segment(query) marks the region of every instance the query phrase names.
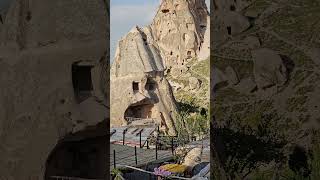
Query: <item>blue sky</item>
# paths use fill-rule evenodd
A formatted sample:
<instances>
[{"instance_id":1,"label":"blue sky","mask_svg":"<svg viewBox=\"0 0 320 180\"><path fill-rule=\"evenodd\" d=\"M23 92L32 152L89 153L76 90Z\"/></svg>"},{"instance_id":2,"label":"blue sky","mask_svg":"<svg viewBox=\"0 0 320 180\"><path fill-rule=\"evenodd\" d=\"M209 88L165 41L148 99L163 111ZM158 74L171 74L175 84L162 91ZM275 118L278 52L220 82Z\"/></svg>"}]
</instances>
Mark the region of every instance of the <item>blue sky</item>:
<instances>
[{"instance_id":1,"label":"blue sky","mask_svg":"<svg viewBox=\"0 0 320 180\"><path fill-rule=\"evenodd\" d=\"M111 61L113 61L118 41L126 34L136 25L141 27L150 24L152 20L155 15L157 9L160 4L160 0L111 0L110 5L111 10L110 13L111 14L110 19L110 37L111 35L110 44L110 55ZM207 4L209 4L210 0L206 0Z\"/></svg>"}]
</instances>

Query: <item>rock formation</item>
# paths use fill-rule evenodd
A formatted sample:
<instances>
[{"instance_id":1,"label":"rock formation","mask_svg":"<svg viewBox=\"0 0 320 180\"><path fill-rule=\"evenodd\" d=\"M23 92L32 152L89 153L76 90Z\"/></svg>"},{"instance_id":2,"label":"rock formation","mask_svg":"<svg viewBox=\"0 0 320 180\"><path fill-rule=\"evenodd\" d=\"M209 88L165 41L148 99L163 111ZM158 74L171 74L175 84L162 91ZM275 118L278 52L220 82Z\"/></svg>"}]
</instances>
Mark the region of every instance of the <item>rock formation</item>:
<instances>
[{"instance_id":1,"label":"rock formation","mask_svg":"<svg viewBox=\"0 0 320 180\"><path fill-rule=\"evenodd\" d=\"M209 54L210 34L208 25L210 24L207 8L204 0L163 0L160 4L159 8L151 24L143 28L136 27L131 30L125 37L120 40L112 68L111 77L112 81L111 90L112 98L111 121L113 126L119 126L130 123L128 118L154 118L158 124L162 124L162 128L170 134L175 134L174 118L177 110L170 83L174 86L175 94L183 88L199 89L202 85L201 80L191 76L190 72L191 66L186 64L194 58L201 57L200 60L208 58ZM189 75L185 80L190 84L184 84L169 80L168 76L180 79L182 74ZM154 88L149 89L150 86Z\"/></svg>"},{"instance_id":2,"label":"rock formation","mask_svg":"<svg viewBox=\"0 0 320 180\"><path fill-rule=\"evenodd\" d=\"M212 22L212 30L211 89L212 98L211 105L211 112L213 121L214 143L213 151L216 158L213 164L217 165L213 169L214 179L259 179L261 174L271 174L267 179L278 179L290 173L297 177L301 177L302 173L307 178L316 176L318 170L306 164L315 164L320 161L313 158L318 153L320 130L319 102L319 90L320 76L319 59L320 25L318 21L320 14L311 12L320 12L320 3L315 0L311 0L302 4L296 4L294 0L271 2L267 0L252 1L248 0L212 0L214 9L211 14ZM245 162L251 165L238 167ZM298 154L295 149L300 149ZM312 17L307 15L312 13Z\"/></svg>"},{"instance_id":3,"label":"rock formation","mask_svg":"<svg viewBox=\"0 0 320 180\"><path fill-rule=\"evenodd\" d=\"M209 29L210 20L206 5L204 0L163 0L153 21L147 28L157 45L158 46L166 68L178 68L186 65L187 61L194 57L201 54L202 59L209 57L209 52L208 48L210 43Z\"/></svg>"},{"instance_id":4,"label":"rock formation","mask_svg":"<svg viewBox=\"0 0 320 180\"><path fill-rule=\"evenodd\" d=\"M0 94L0 179L20 180L25 179L47 179L51 176L57 175L90 178L105 178L105 160L106 148L105 129L108 118L108 91L105 87L108 83L108 65L107 44L108 30L107 5L105 1L92 1L82 0L76 1L52 0L15 0L11 4L0 26L0 83L1 87ZM72 158L76 154L82 157L91 157L80 161ZM72 160L81 166L81 168L71 165ZM95 167L89 167L90 161L95 161Z\"/></svg>"},{"instance_id":5,"label":"rock formation","mask_svg":"<svg viewBox=\"0 0 320 180\"><path fill-rule=\"evenodd\" d=\"M171 87L164 76L164 70L165 70L159 50L152 44L152 39L143 30L138 27L135 27L123 38L119 42L114 62L113 63L111 71L111 125L114 126L118 126L125 125L130 123L129 118L148 119L153 120L157 124L166 132L172 135L176 133L174 122L174 117L176 113L176 109L175 100L172 93Z\"/></svg>"},{"instance_id":6,"label":"rock formation","mask_svg":"<svg viewBox=\"0 0 320 180\"><path fill-rule=\"evenodd\" d=\"M263 48L265 49L261 49L253 50L252 52L252 56L254 64L254 74L255 80L259 88L263 89L264 88L279 84L280 85L284 84L288 79L288 71L280 56L275 52L269 49Z\"/></svg>"}]
</instances>

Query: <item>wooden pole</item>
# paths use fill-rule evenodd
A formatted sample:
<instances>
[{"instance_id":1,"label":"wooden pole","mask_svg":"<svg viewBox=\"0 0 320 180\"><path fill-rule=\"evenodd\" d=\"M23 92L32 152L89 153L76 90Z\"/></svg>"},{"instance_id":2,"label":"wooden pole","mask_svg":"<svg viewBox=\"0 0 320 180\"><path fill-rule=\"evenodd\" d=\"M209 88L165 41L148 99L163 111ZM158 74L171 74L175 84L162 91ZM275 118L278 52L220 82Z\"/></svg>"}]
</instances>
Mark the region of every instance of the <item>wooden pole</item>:
<instances>
[{"instance_id":1,"label":"wooden pole","mask_svg":"<svg viewBox=\"0 0 320 180\"><path fill-rule=\"evenodd\" d=\"M125 131L123 131L123 145L125 145Z\"/></svg>"},{"instance_id":2,"label":"wooden pole","mask_svg":"<svg viewBox=\"0 0 320 180\"><path fill-rule=\"evenodd\" d=\"M141 147L142 149L142 131L140 131L139 136L140 149Z\"/></svg>"},{"instance_id":3,"label":"wooden pole","mask_svg":"<svg viewBox=\"0 0 320 180\"><path fill-rule=\"evenodd\" d=\"M135 145L135 164L137 165L138 164L137 159L137 149Z\"/></svg>"},{"instance_id":4,"label":"wooden pole","mask_svg":"<svg viewBox=\"0 0 320 180\"><path fill-rule=\"evenodd\" d=\"M113 150L114 160L114 168L116 168L116 152L117 151Z\"/></svg>"},{"instance_id":5,"label":"wooden pole","mask_svg":"<svg viewBox=\"0 0 320 180\"><path fill-rule=\"evenodd\" d=\"M172 136L171 140L172 154L173 156L174 154L174 140Z\"/></svg>"},{"instance_id":6,"label":"wooden pole","mask_svg":"<svg viewBox=\"0 0 320 180\"><path fill-rule=\"evenodd\" d=\"M155 146L156 154L156 161L158 158L158 144L157 143L158 143L156 139L156 147Z\"/></svg>"}]
</instances>

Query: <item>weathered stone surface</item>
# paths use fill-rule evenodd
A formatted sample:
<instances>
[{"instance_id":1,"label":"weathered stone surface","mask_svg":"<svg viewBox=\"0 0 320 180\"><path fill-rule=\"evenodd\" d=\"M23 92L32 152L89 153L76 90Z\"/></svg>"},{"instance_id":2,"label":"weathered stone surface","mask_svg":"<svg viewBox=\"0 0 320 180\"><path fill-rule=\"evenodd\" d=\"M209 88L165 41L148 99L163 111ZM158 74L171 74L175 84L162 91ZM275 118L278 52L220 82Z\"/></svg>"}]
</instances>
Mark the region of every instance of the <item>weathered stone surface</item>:
<instances>
[{"instance_id":1,"label":"weathered stone surface","mask_svg":"<svg viewBox=\"0 0 320 180\"><path fill-rule=\"evenodd\" d=\"M214 47L225 41L230 37L234 35L238 34L246 30L250 27L250 23L248 19L248 18L241 14L241 10L245 7L247 3L244 1L230 1L232 0L222 1L217 0L213 2L213 6L215 10L213 11L211 16L214 28L212 31L213 45Z\"/></svg>"},{"instance_id":2,"label":"weathered stone surface","mask_svg":"<svg viewBox=\"0 0 320 180\"><path fill-rule=\"evenodd\" d=\"M185 88L184 84L180 83L182 84L173 81L169 81L169 82L171 86L174 90L175 91L179 91L177 90L184 89Z\"/></svg>"},{"instance_id":3,"label":"weathered stone surface","mask_svg":"<svg viewBox=\"0 0 320 180\"><path fill-rule=\"evenodd\" d=\"M212 84L211 87L212 89L213 87L212 92L216 90L217 90L219 84L226 82L228 80L225 74L219 69L215 67L214 66L211 72L211 80Z\"/></svg>"},{"instance_id":4,"label":"weathered stone surface","mask_svg":"<svg viewBox=\"0 0 320 180\"><path fill-rule=\"evenodd\" d=\"M202 149L200 148L194 148L188 152L184 159L184 162L182 164L187 166L189 170L190 171L191 171L193 167L201 162L201 157Z\"/></svg>"},{"instance_id":5,"label":"weathered stone surface","mask_svg":"<svg viewBox=\"0 0 320 180\"><path fill-rule=\"evenodd\" d=\"M143 30L138 27L135 27L123 38L119 42L119 43L116 55L111 71L111 124L113 126L121 126L129 123L126 119L127 117L142 118L155 118L157 123L168 133L172 135L176 133L174 122L174 115L176 112L176 107L170 84L164 77L164 68L162 59L156 47L152 43L152 39Z\"/></svg>"},{"instance_id":6,"label":"weathered stone surface","mask_svg":"<svg viewBox=\"0 0 320 180\"><path fill-rule=\"evenodd\" d=\"M204 49L203 56L207 56L205 48L206 50L208 48L208 44L202 44L210 42L208 38L205 39L205 32L209 33L207 30L208 21L209 21L207 8L204 0L199 0L195 1L191 0L163 0L157 13L152 23L148 28L150 29L150 33L154 39L161 52L161 55L165 63L164 63L167 68L175 66L184 66L186 61L192 57L196 57L202 49Z\"/></svg>"},{"instance_id":7,"label":"weathered stone surface","mask_svg":"<svg viewBox=\"0 0 320 180\"><path fill-rule=\"evenodd\" d=\"M189 86L190 90L196 90L200 88L201 86L201 82L198 78L194 77L190 77L189 80Z\"/></svg>"},{"instance_id":8,"label":"weathered stone surface","mask_svg":"<svg viewBox=\"0 0 320 180\"><path fill-rule=\"evenodd\" d=\"M246 79L242 79L239 84L236 85L235 88L238 92L245 94L251 93L257 86L253 79L251 78L244 78Z\"/></svg>"},{"instance_id":9,"label":"weathered stone surface","mask_svg":"<svg viewBox=\"0 0 320 180\"><path fill-rule=\"evenodd\" d=\"M241 11L236 4L241 0L213 0L213 4L216 8L212 13L213 44L212 49L215 54L212 63L216 68L225 69L229 66L233 67L239 75L240 83L233 86L229 85L225 88L221 88L215 93L212 87L211 94L215 96L211 104L211 113L213 121L213 132L229 132L227 133L216 133L214 149L217 159L215 169L218 173L213 179L231 179L243 176L247 179L254 179L259 177L254 171L273 173L273 179L281 178L289 171L294 173L305 172L305 176L311 176L319 171L308 167L308 162L315 162L314 155L318 153L314 148L319 146L319 96L319 56L317 52L319 48L319 25L316 19L320 18L319 9L319 2L315 0L296 4L295 0L271 2L267 0L252 1L242 0L248 3ZM223 33L226 21L222 12L229 13L232 8L235 13L248 17L251 25L244 31L235 35L227 35ZM274 157L266 160L264 156L249 150L258 146L256 142L238 143L247 137L245 136L250 134L250 138L269 142L258 147L270 147L271 152L269 157ZM256 168L251 169L252 165L239 168L232 165L252 159ZM251 51L265 51L258 48L269 48L259 58L252 56ZM250 147L244 155L238 158L234 149L244 149ZM281 161L286 163L276 162L279 154L283 154ZM305 157L301 164L294 161L303 156ZM282 145L270 146L269 141L276 144L280 141ZM229 167L235 168L231 173ZM299 146L297 154L295 146ZM288 4L295 4L294 6L288 6ZM230 134L234 135L229 140Z\"/></svg>"},{"instance_id":10,"label":"weathered stone surface","mask_svg":"<svg viewBox=\"0 0 320 180\"><path fill-rule=\"evenodd\" d=\"M274 51L269 49L263 48L262 49L252 50L252 55L254 63L254 77L259 89L263 89L274 85L280 85L284 84L287 80L288 78L287 69L280 56Z\"/></svg>"},{"instance_id":11,"label":"weathered stone surface","mask_svg":"<svg viewBox=\"0 0 320 180\"><path fill-rule=\"evenodd\" d=\"M238 75L234 69L232 67L228 66L226 69L226 75L228 79L228 83L229 82L234 85L238 84L240 81Z\"/></svg>"},{"instance_id":12,"label":"weathered stone surface","mask_svg":"<svg viewBox=\"0 0 320 180\"><path fill-rule=\"evenodd\" d=\"M74 133L87 132L89 127L94 129L101 122L106 123L108 118L108 110L105 106L108 99L102 87L107 84L105 76L108 71L106 52L107 52L108 22L106 4L102 1L69 1L59 0L55 1L45 0L35 0L31 1L15 0L11 5L1 28L0 41L0 85L5 88L0 88L0 160L0 179L10 179L14 180L23 179L47 179L50 173L52 166L51 162L47 161L50 156L54 157L56 152L65 141L66 137ZM72 71L74 66L79 67L87 63L91 66L91 76L92 90L86 92L88 96L79 101L79 92L74 81L83 82ZM54 159L66 164L68 158ZM100 177L104 177L101 172L91 171ZM85 139L88 137L84 135L78 138ZM77 169L69 174L76 173Z\"/></svg>"},{"instance_id":13,"label":"weathered stone surface","mask_svg":"<svg viewBox=\"0 0 320 180\"><path fill-rule=\"evenodd\" d=\"M207 25L204 35L204 39L203 43L200 44L200 51L198 57L199 61L207 59L210 55L210 29L211 31L210 26L210 16L208 16L207 19Z\"/></svg>"},{"instance_id":14,"label":"weathered stone surface","mask_svg":"<svg viewBox=\"0 0 320 180\"><path fill-rule=\"evenodd\" d=\"M248 37L243 41L247 46L248 47L252 49L256 49L260 47L261 46L260 42L258 38L254 36L250 36Z\"/></svg>"},{"instance_id":15,"label":"weathered stone surface","mask_svg":"<svg viewBox=\"0 0 320 180\"><path fill-rule=\"evenodd\" d=\"M320 65L320 48L311 48L308 53L312 60L312 61L318 65Z\"/></svg>"}]
</instances>

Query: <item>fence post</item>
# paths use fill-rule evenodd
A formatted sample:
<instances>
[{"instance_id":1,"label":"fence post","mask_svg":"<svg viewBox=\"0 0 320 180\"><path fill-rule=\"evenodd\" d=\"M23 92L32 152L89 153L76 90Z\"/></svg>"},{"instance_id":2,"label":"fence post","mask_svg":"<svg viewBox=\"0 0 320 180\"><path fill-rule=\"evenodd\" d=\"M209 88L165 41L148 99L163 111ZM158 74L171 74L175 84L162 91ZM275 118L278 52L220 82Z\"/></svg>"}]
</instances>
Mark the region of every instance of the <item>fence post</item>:
<instances>
[{"instance_id":1,"label":"fence post","mask_svg":"<svg viewBox=\"0 0 320 180\"><path fill-rule=\"evenodd\" d=\"M158 138L156 141L156 148L155 146L156 154L156 161L158 158Z\"/></svg>"},{"instance_id":2,"label":"fence post","mask_svg":"<svg viewBox=\"0 0 320 180\"><path fill-rule=\"evenodd\" d=\"M174 154L174 140L172 136L171 140L172 154L173 156Z\"/></svg>"},{"instance_id":3,"label":"fence post","mask_svg":"<svg viewBox=\"0 0 320 180\"><path fill-rule=\"evenodd\" d=\"M114 160L114 168L116 168L116 152L117 151L113 150Z\"/></svg>"},{"instance_id":4,"label":"fence post","mask_svg":"<svg viewBox=\"0 0 320 180\"><path fill-rule=\"evenodd\" d=\"M140 131L139 136L140 149L141 147L142 149L142 131Z\"/></svg>"},{"instance_id":5,"label":"fence post","mask_svg":"<svg viewBox=\"0 0 320 180\"><path fill-rule=\"evenodd\" d=\"M123 145L125 145L125 131L123 131Z\"/></svg>"},{"instance_id":6,"label":"fence post","mask_svg":"<svg viewBox=\"0 0 320 180\"><path fill-rule=\"evenodd\" d=\"M137 150L135 145L135 160L136 166L138 164L137 161Z\"/></svg>"},{"instance_id":7,"label":"fence post","mask_svg":"<svg viewBox=\"0 0 320 180\"><path fill-rule=\"evenodd\" d=\"M147 144L147 149L149 149L149 142L148 138L146 142Z\"/></svg>"}]
</instances>

